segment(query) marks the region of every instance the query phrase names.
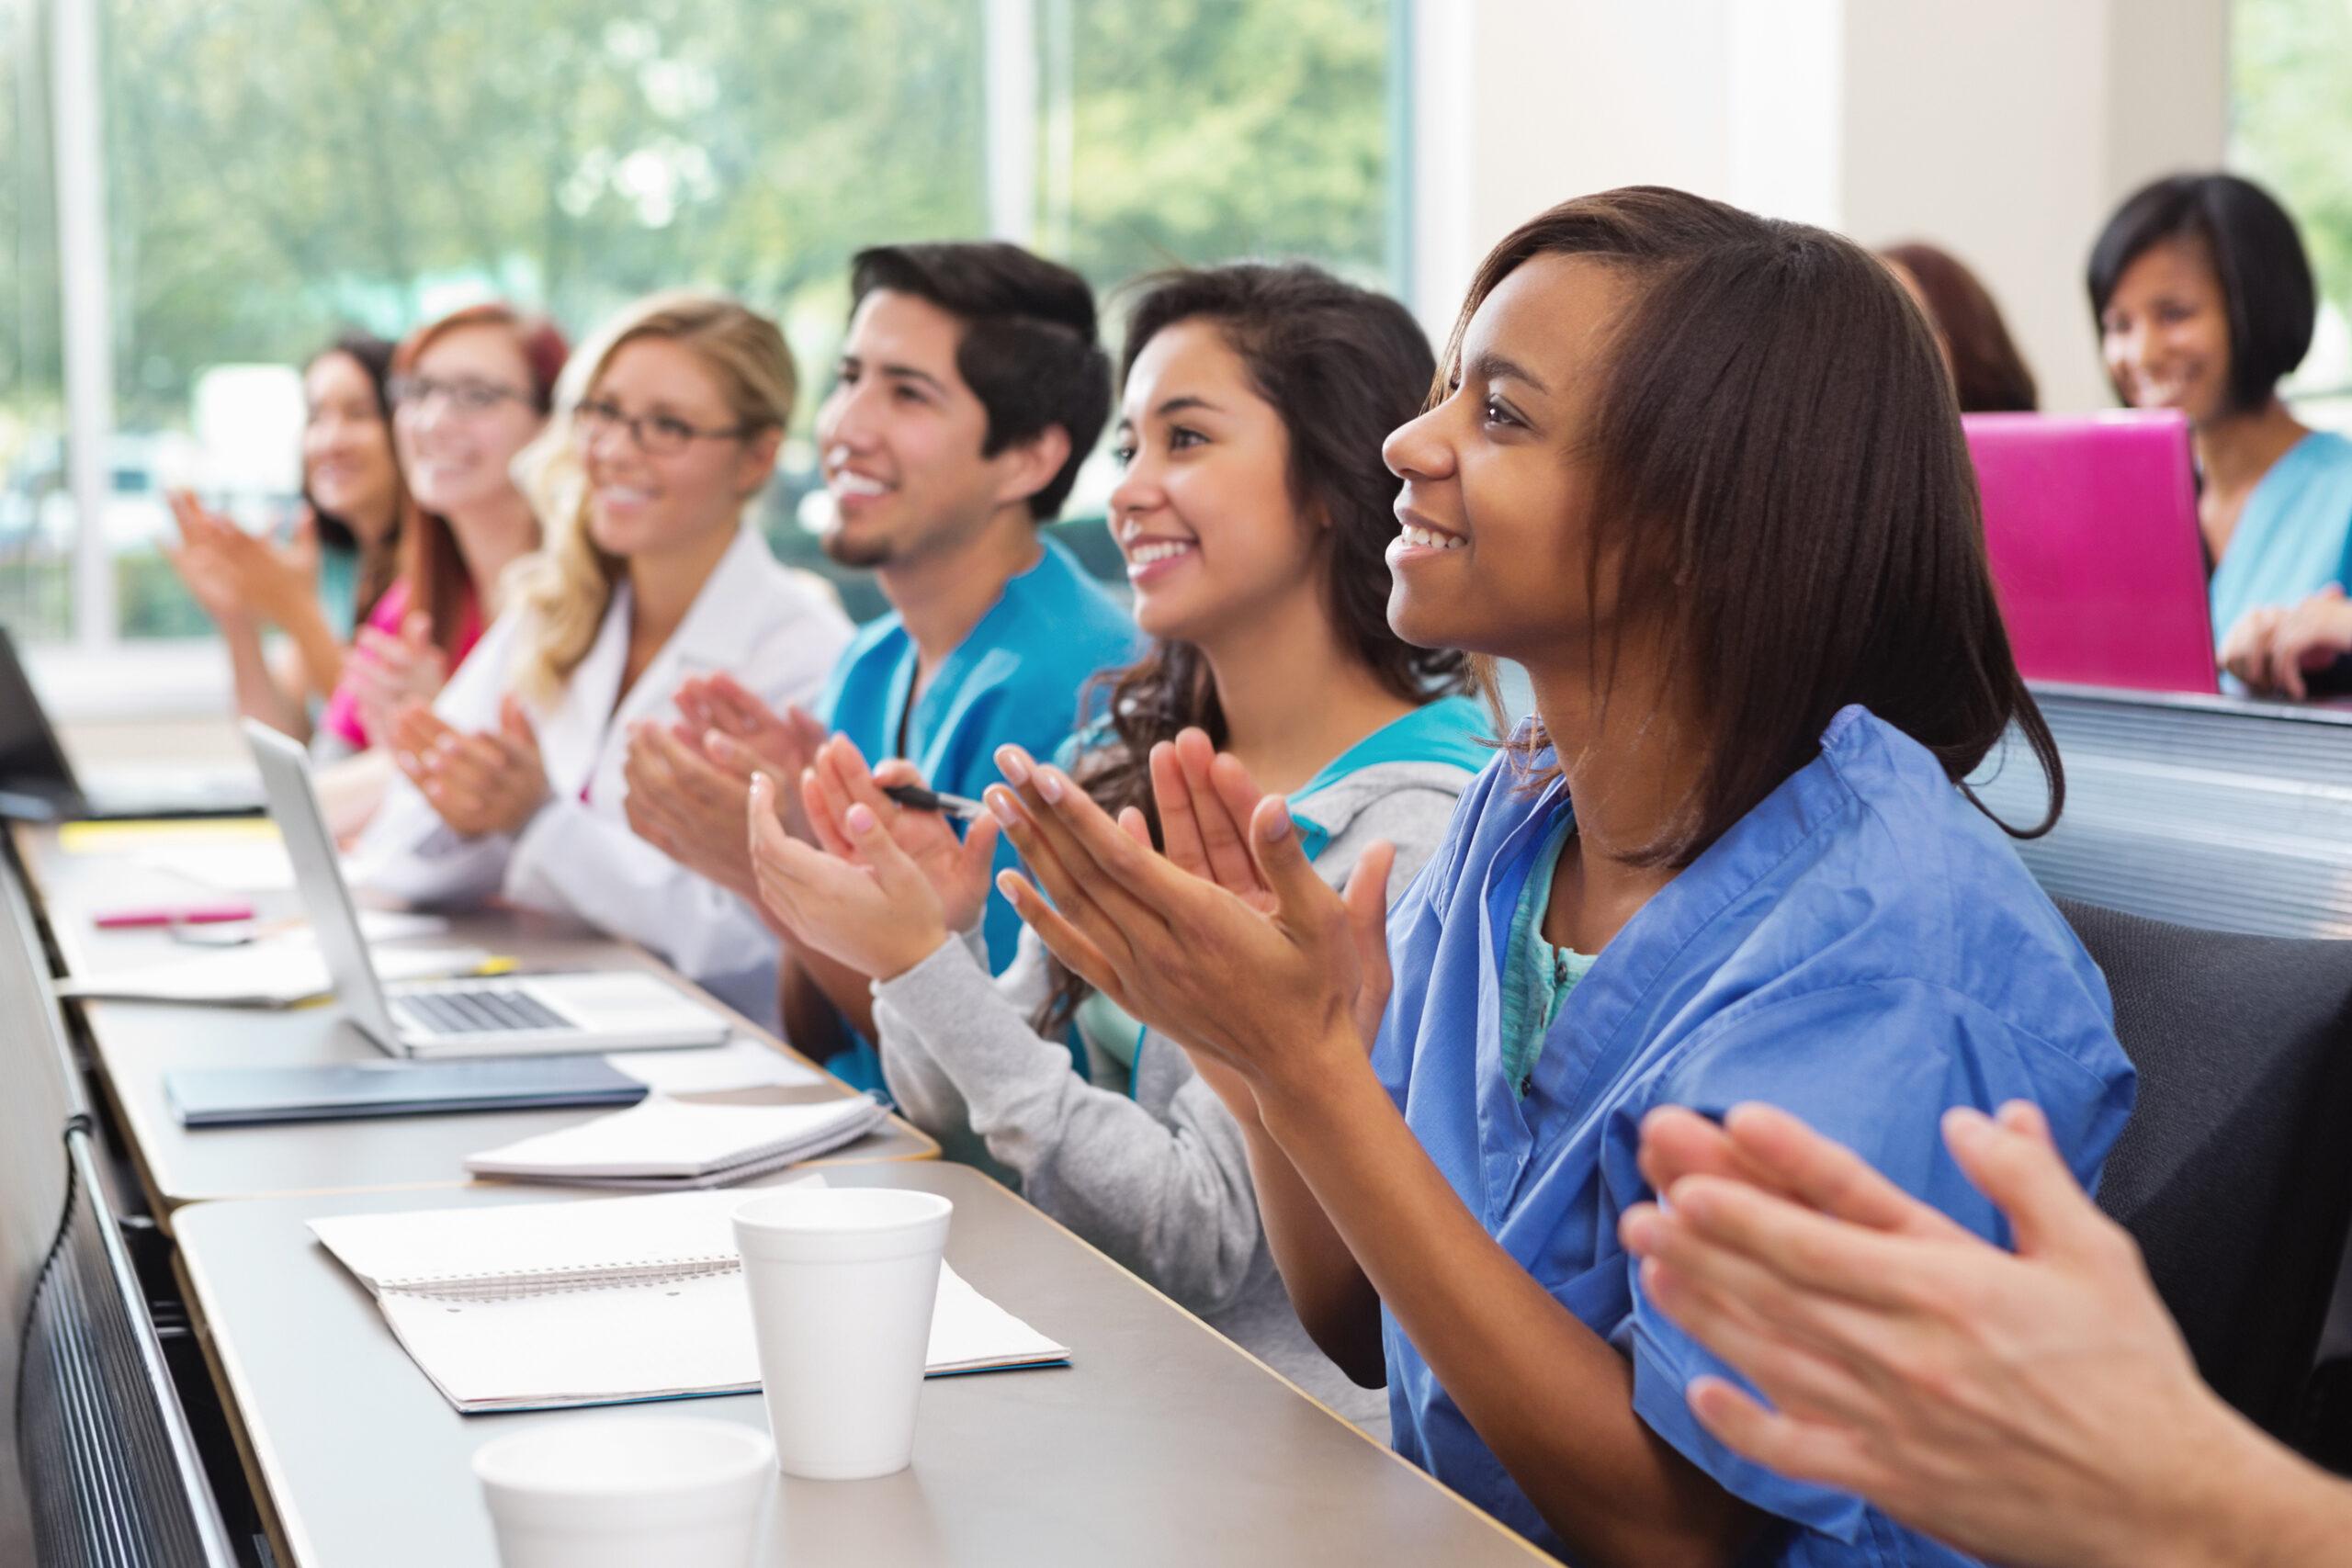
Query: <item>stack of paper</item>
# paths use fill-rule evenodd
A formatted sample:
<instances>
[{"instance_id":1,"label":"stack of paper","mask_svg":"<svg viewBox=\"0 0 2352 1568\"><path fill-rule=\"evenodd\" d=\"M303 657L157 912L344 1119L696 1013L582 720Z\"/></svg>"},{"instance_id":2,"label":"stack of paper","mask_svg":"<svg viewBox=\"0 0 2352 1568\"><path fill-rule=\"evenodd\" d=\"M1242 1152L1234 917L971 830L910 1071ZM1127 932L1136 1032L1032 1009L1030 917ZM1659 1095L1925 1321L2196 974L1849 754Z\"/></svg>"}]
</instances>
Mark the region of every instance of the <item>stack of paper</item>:
<instances>
[{"instance_id":1,"label":"stack of paper","mask_svg":"<svg viewBox=\"0 0 2352 1568\"><path fill-rule=\"evenodd\" d=\"M286 1007L330 994L334 987L315 943L278 940L156 964L68 977L56 985L60 995L91 999L129 1000L252 1007ZM379 978L389 981L462 976L481 968L492 955L473 946L386 947L371 951Z\"/></svg>"},{"instance_id":2,"label":"stack of paper","mask_svg":"<svg viewBox=\"0 0 2352 1568\"><path fill-rule=\"evenodd\" d=\"M822 1074L760 1041L738 1035L724 1045L695 1049L671 1049L605 1054L607 1064L656 1091L672 1095L720 1092L756 1088L809 1088L828 1082Z\"/></svg>"},{"instance_id":3,"label":"stack of paper","mask_svg":"<svg viewBox=\"0 0 2352 1568\"><path fill-rule=\"evenodd\" d=\"M689 1103L657 1093L630 1109L469 1156L465 1168L479 1176L650 1190L723 1187L822 1154L858 1138L886 1119L888 1111L870 1096L855 1095L812 1104L755 1105Z\"/></svg>"},{"instance_id":4,"label":"stack of paper","mask_svg":"<svg viewBox=\"0 0 2352 1568\"><path fill-rule=\"evenodd\" d=\"M553 1408L756 1391L759 1385L756 1342L730 1220L741 1193L687 1193L653 1197L341 1217L311 1221L313 1234L372 1292L396 1337L444 1396L463 1413ZM992 1303L943 1264L928 1350L931 1375L1064 1363L1070 1352Z\"/></svg>"}]
</instances>

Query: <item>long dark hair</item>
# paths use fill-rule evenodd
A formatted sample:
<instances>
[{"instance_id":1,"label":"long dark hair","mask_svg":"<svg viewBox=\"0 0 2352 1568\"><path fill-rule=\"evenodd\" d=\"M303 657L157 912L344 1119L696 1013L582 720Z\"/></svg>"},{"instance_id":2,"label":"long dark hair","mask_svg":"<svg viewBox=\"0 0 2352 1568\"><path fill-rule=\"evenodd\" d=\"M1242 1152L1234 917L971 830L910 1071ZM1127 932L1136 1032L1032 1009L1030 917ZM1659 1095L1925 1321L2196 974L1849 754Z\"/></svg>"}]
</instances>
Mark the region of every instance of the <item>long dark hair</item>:
<instances>
[{"instance_id":1,"label":"long dark hair","mask_svg":"<svg viewBox=\"0 0 2352 1568\"><path fill-rule=\"evenodd\" d=\"M1122 385L1151 338L1182 321L1211 321L1247 368L1254 389L1280 416L1288 438L1287 480L1296 511L1327 518L1316 544L1327 609L1344 646L1391 694L1418 705L1472 688L1469 662L1458 650L1417 649L1391 631L1385 611L1392 580L1385 552L1398 527L1392 508L1401 482L1378 458L1385 435L1420 412L1435 363L1421 330L1403 305L1306 265L1237 265L1164 273L1144 279L1130 316L1120 369ZM1079 760L1072 775L1096 802L1114 814L1131 805L1145 813L1157 844L1161 834L1148 772L1152 746L1194 726L1222 748L1227 728L1206 659L1194 645L1163 639L1134 665L1095 678L1083 708L1102 715L1099 744ZM1055 962L1056 992L1040 1014L1041 1032L1058 1033L1087 987Z\"/></svg>"},{"instance_id":2,"label":"long dark hair","mask_svg":"<svg viewBox=\"0 0 2352 1568\"><path fill-rule=\"evenodd\" d=\"M304 499L311 507L319 543L325 547L355 552L356 558L354 585L353 627L363 624L378 600L398 574L401 518L407 509L404 476L401 474L391 428L392 412L389 385L394 344L368 333L355 330L343 333L311 358L311 366L334 354L351 359L368 378L388 448L393 453L396 486L392 525L376 536L363 541L346 521L322 508L309 493L306 475Z\"/></svg>"},{"instance_id":3,"label":"long dark hair","mask_svg":"<svg viewBox=\"0 0 2352 1568\"><path fill-rule=\"evenodd\" d=\"M1949 351L1952 379L1962 412L2034 412L2039 406L2035 378L2010 334L1996 300L1976 275L1957 258L1939 248L1917 241L1883 247L1880 255L1902 266L1916 281Z\"/></svg>"},{"instance_id":4,"label":"long dark hair","mask_svg":"<svg viewBox=\"0 0 2352 1568\"><path fill-rule=\"evenodd\" d=\"M1685 866L1818 752L1819 739L1838 710L1859 703L1929 750L1953 782L1963 782L2016 722L2050 781L2050 811L2024 838L2048 831L2064 806L2064 779L2054 742L2012 659L1987 565L1976 482L1940 354L1922 316L1876 258L1841 237L1668 188L1630 187L1562 203L1507 236L1481 264L1447 350L1453 363L1476 308L1521 264L1547 254L1584 256L1625 271L1640 284L1615 341L1587 436L1597 469L1589 581L1597 592L1604 560L1622 558L1617 624L1663 626L1677 666L1669 675L1694 696L1712 754L1678 824L1644 856L1651 863ZM1536 725L1526 756L1547 744ZM1604 691L1619 651L1607 649Z\"/></svg>"}]
</instances>

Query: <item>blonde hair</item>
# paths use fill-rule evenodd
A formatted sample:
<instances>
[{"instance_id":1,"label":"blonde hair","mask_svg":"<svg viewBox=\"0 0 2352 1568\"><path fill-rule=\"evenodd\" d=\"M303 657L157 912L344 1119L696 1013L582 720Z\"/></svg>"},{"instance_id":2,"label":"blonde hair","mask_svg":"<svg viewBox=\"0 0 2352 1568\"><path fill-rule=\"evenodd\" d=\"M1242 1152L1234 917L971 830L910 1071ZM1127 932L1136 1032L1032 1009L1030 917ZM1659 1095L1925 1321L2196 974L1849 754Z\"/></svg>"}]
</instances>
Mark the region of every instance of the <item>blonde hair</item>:
<instances>
[{"instance_id":1,"label":"blonde hair","mask_svg":"<svg viewBox=\"0 0 2352 1568\"><path fill-rule=\"evenodd\" d=\"M745 435L787 426L797 394L797 373L789 349L775 322L724 294L684 289L649 296L627 308L571 358L556 388L556 412L548 427L515 460L516 479L542 521L543 545L510 567L503 597L510 610L526 615L513 684L517 694L535 704L551 703L594 644L627 562L597 547L589 529L587 484L574 436L575 410L595 387L623 345L650 338L675 343L695 352L713 377Z\"/></svg>"}]
</instances>

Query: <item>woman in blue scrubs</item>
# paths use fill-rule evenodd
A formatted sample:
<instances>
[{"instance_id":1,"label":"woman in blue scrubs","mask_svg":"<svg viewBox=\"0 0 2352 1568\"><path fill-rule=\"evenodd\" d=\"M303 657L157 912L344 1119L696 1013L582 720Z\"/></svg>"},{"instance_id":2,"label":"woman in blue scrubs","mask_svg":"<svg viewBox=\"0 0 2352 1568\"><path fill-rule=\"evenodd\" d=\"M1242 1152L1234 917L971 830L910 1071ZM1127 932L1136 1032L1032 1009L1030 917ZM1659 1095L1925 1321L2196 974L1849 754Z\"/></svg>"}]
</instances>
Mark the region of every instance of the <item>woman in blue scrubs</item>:
<instances>
[{"instance_id":1,"label":"woman in blue scrubs","mask_svg":"<svg viewBox=\"0 0 2352 1568\"><path fill-rule=\"evenodd\" d=\"M1997 1241L2001 1222L1944 1152L1938 1122L1950 1106L2036 1102L2077 1179L2093 1181L2132 1100L2101 976L1961 783L2016 722L2059 788L2049 737L2008 654L1988 577L1969 461L1936 344L1885 270L1843 239L1658 188L1570 201L1525 225L1486 260L1449 349L1442 400L1390 437L1385 457L1402 478L1389 617L1407 640L1519 661L1539 711L1464 795L1444 842L1383 923L1380 860L1368 853L1343 896L1314 878L1279 799L1251 812L1252 878L1175 866L1122 830L1058 771L1016 755L989 798L1045 892L1008 875L1007 893L1057 955L1131 1013L1182 1043L1243 1125L1267 1231L1296 1310L1328 1354L1364 1382L1386 1382L1397 1449L1532 1540L1583 1564L1885 1564L1964 1562L1847 1495L1777 1476L1716 1444L1688 1411L1687 1382L1725 1369L1645 1301L1616 1219L1647 1194L1637 1163L1640 1122L1652 1106L1770 1100L1808 1119L1942 1213Z\"/></svg>"}]
</instances>

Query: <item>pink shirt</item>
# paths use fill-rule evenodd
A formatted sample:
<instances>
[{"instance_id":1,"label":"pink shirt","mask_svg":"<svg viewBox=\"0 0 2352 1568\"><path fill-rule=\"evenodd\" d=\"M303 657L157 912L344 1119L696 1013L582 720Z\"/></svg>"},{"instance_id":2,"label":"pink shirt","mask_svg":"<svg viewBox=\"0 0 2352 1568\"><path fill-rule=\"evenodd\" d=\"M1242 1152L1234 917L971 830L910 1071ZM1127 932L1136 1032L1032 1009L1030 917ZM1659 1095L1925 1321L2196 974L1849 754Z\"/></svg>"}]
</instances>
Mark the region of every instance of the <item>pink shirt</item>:
<instances>
[{"instance_id":1,"label":"pink shirt","mask_svg":"<svg viewBox=\"0 0 2352 1568\"><path fill-rule=\"evenodd\" d=\"M321 720L321 728L340 737L356 750L365 750L372 743L362 716L349 670L332 694ZM390 636L397 636L408 613L410 599L409 585L405 578L394 581L381 595L364 624ZM480 612L469 591L466 597L460 628L452 651L451 672L462 663L482 634ZM351 660L368 657L358 649L356 637Z\"/></svg>"}]
</instances>

